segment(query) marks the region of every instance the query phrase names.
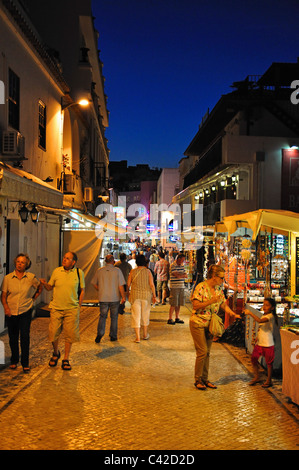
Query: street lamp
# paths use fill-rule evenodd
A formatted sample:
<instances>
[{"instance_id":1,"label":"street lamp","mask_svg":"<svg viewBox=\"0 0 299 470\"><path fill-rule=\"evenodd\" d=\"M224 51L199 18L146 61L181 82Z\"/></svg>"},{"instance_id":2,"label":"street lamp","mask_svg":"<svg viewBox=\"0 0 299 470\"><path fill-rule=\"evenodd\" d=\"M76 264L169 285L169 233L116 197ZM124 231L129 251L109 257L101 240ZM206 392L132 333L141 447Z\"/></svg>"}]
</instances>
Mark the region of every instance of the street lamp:
<instances>
[{"instance_id":1,"label":"street lamp","mask_svg":"<svg viewBox=\"0 0 299 470\"><path fill-rule=\"evenodd\" d=\"M75 105L79 105L83 107L89 106L88 105L92 102L85 98L83 98L75 102L67 103L69 104L64 103L63 98L63 96L61 100L61 105L62 111L63 111L68 108Z\"/></svg>"}]
</instances>

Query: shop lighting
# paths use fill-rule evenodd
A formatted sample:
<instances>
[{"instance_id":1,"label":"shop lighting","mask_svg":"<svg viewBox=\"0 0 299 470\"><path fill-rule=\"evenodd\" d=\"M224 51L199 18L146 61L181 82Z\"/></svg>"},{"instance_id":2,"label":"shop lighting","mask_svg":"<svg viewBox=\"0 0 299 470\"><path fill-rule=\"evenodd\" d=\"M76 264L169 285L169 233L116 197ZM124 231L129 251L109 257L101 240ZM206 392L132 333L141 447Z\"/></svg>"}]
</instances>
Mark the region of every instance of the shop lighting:
<instances>
[{"instance_id":1,"label":"shop lighting","mask_svg":"<svg viewBox=\"0 0 299 470\"><path fill-rule=\"evenodd\" d=\"M212 191L215 191L216 190L216 186L213 184L211 188Z\"/></svg>"},{"instance_id":2,"label":"shop lighting","mask_svg":"<svg viewBox=\"0 0 299 470\"><path fill-rule=\"evenodd\" d=\"M220 183L220 186L223 187L224 187L226 183L223 179Z\"/></svg>"}]
</instances>

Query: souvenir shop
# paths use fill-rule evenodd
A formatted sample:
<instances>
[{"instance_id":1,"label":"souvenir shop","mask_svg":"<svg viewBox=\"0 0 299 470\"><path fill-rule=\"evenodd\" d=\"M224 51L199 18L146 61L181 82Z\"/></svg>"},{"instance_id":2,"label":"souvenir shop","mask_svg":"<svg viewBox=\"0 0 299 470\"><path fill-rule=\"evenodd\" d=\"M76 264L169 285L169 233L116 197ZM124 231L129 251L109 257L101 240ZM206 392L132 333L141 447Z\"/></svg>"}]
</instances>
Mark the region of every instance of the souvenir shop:
<instances>
[{"instance_id":1,"label":"souvenir shop","mask_svg":"<svg viewBox=\"0 0 299 470\"><path fill-rule=\"evenodd\" d=\"M288 347L287 355L289 358L289 347L291 339L298 340L299 328L299 214L285 211L258 210L248 213L226 217L220 222L216 224L214 236L215 262L223 265L226 271L225 278L228 295L228 301L232 309L240 314L246 307L260 317L264 299L270 297L275 298L279 323L278 328L274 329L275 351L275 360L273 368L273 372L278 374L284 371L284 385L292 383L292 390L288 390L288 396L294 397L294 391L299 389L299 376L294 365L287 358L284 362L285 351ZM259 324L250 316L245 316L245 346L248 353L252 352ZM225 326L229 327L229 319L225 318ZM294 399L299 401L298 390ZM265 366L263 358L260 363ZM293 376L292 380L285 378Z\"/></svg>"}]
</instances>

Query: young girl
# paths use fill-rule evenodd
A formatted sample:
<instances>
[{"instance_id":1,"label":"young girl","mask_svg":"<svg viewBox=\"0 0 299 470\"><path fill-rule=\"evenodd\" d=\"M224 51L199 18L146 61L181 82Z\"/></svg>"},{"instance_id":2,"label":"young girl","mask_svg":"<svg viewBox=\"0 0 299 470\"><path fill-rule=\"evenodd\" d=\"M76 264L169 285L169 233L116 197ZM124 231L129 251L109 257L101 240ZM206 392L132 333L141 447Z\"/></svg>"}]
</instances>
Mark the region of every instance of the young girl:
<instances>
[{"instance_id":1,"label":"young girl","mask_svg":"<svg viewBox=\"0 0 299 470\"><path fill-rule=\"evenodd\" d=\"M265 388L272 386L272 376L274 357L274 345L273 330L274 322L278 324L275 299L270 298L265 298L263 305L263 316L260 318L253 313L246 309L245 314L253 317L259 324L259 328L258 330L256 344L252 353L251 359L252 365L253 363L254 376L249 385L253 385L260 381L259 376L258 360L260 356L264 356L267 366L267 380L262 386Z\"/></svg>"}]
</instances>

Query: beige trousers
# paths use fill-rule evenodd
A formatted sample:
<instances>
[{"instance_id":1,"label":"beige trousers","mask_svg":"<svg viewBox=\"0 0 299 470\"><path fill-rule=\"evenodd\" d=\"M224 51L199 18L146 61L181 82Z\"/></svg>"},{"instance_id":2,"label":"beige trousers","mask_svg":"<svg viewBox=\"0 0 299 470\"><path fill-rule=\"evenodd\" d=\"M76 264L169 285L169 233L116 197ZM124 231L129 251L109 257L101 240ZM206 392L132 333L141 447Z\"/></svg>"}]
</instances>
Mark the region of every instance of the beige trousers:
<instances>
[{"instance_id":1,"label":"beige trousers","mask_svg":"<svg viewBox=\"0 0 299 470\"><path fill-rule=\"evenodd\" d=\"M211 346L213 341L213 336L209 332L207 327L200 326L194 322L190 320L189 324L191 335L192 335L196 352L195 373L194 378L196 383L201 380L204 381L208 381L209 366L209 362Z\"/></svg>"}]
</instances>

